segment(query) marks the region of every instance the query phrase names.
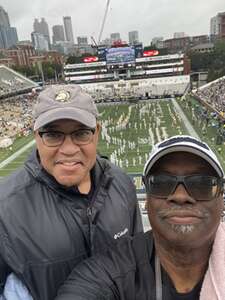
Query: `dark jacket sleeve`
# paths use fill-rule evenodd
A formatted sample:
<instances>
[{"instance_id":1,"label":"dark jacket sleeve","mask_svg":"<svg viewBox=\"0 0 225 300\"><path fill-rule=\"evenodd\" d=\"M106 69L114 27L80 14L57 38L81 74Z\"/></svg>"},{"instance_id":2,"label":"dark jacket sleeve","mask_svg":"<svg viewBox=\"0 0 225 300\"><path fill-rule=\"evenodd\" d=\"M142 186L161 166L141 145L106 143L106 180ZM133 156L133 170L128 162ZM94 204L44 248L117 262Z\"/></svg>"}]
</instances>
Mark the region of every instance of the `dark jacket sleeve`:
<instances>
[{"instance_id":1,"label":"dark jacket sleeve","mask_svg":"<svg viewBox=\"0 0 225 300\"><path fill-rule=\"evenodd\" d=\"M130 182L130 186L128 198L129 196L131 199L132 206L131 207L131 216L132 220L131 221L133 225L133 229L132 234L133 236L141 232L143 232L143 227L141 215L139 206L137 198L135 186L134 186L133 182Z\"/></svg>"},{"instance_id":2,"label":"dark jacket sleeve","mask_svg":"<svg viewBox=\"0 0 225 300\"><path fill-rule=\"evenodd\" d=\"M138 201L137 201L133 211L133 232L132 234L133 236L141 232L143 232L143 226L140 210L139 206ZM135 196L136 198L136 193Z\"/></svg>"},{"instance_id":3,"label":"dark jacket sleeve","mask_svg":"<svg viewBox=\"0 0 225 300\"><path fill-rule=\"evenodd\" d=\"M3 292L6 280L7 277L10 272L10 271L8 267L0 255L0 294L4 293Z\"/></svg>"},{"instance_id":4,"label":"dark jacket sleeve","mask_svg":"<svg viewBox=\"0 0 225 300\"><path fill-rule=\"evenodd\" d=\"M115 288L113 285L113 281L110 275L107 270L108 269L104 267L104 263L99 263L99 259L92 258L84 262L79 266L75 268L67 280L64 284L60 289L56 298L56 300L113 300L117 300Z\"/></svg>"},{"instance_id":5,"label":"dark jacket sleeve","mask_svg":"<svg viewBox=\"0 0 225 300\"><path fill-rule=\"evenodd\" d=\"M132 238L122 238L109 249L100 254L94 256L86 260L77 266L72 272L62 287L61 287L55 300L130 300L135 300L135 276L136 264L131 244Z\"/></svg>"},{"instance_id":6,"label":"dark jacket sleeve","mask_svg":"<svg viewBox=\"0 0 225 300\"><path fill-rule=\"evenodd\" d=\"M138 233L143 232L143 227L142 220L136 193L136 188L133 181L126 173L116 166L110 163L111 168L110 169L110 173L113 179L113 183L116 187L117 193L113 194L113 192L111 196L116 202L117 197L119 196L121 200L119 201L124 201L124 202L126 206L129 210L131 227L130 228L129 235L135 236ZM120 211L118 211L118 214L120 214Z\"/></svg>"}]
</instances>

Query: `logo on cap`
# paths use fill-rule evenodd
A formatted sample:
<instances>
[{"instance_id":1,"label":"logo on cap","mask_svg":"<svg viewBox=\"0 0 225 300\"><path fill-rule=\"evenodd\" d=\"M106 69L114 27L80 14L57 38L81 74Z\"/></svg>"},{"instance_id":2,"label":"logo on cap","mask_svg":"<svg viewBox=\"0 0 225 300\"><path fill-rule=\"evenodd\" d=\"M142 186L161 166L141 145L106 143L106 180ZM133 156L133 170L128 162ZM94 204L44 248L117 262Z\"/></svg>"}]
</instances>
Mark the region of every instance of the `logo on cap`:
<instances>
[{"instance_id":1,"label":"logo on cap","mask_svg":"<svg viewBox=\"0 0 225 300\"><path fill-rule=\"evenodd\" d=\"M60 102L67 102L69 101L71 97L70 92L63 90L60 91L56 94L55 99L56 100Z\"/></svg>"}]
</instances>

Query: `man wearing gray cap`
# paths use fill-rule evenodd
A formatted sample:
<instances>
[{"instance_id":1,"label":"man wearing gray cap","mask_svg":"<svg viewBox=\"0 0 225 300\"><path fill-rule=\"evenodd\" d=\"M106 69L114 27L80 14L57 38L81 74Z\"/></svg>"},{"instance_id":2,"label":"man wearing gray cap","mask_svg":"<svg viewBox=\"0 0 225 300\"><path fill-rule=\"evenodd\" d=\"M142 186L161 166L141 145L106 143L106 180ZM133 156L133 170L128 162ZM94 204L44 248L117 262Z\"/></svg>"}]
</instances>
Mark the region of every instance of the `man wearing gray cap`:
<instances>
[{"instance_id":1,"label":"man wearing gray cap","mask_svg":"<svg viewBox=\"0 0 225 300\"><path fill-rule=\"evenodd\" d=\"M0 283L3 290L8 273L13 272L26 285L33 299L49 300L54 299L58 289L65 281L73 268L82 260L108 245L119 236L126 235L133 235L142 231L142 225L136 197L135 189L129 177L107 160L97 156L96 151L100 126L97 121L98 111L91 97L87 94L77 85L57 85L48 87L39 95L33 111L34 117L34 133L37 146L23 167L0 184Z\"/></svg>"},{"instance_id":2,"label":"man wearing gray cap","mask_svg":"<svg viewBox=\"0 0 225 300\"><path fill-rule=\"evenodd\" d=\"M144 168L143 180L146 188L147 198L147 210L152 230L138 235L133 238L121 240L114 247L83 262L71 274L64 286L60 289L56 300L185 300L225 300L225 223L221 222L221 217L223 209L224 172L216 156L206 144L190 136L176 136L159 143L154 148Z\"/></svg>"}]
</instances>

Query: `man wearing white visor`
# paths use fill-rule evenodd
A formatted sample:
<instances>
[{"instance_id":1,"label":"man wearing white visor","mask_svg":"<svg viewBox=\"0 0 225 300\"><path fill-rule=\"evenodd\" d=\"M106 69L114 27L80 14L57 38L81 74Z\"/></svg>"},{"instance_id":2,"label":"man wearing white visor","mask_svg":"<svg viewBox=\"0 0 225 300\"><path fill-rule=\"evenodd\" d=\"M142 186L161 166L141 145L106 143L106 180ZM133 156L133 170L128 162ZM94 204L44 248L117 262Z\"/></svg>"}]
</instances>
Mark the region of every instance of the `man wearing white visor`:
<instances>
[{"instance_id":1,"label":"man wearing white visor","mask_svg":"<svg viewBox=\"0 0 225 300\"><path fill-rule=\"evenodd\" d=\"M225 224L221 221L223 211L224 173L220 163L208 145L190 136L175 136L157 144L153 149L145 166L143 174L143 179L146 189L147 210L152 230L129 239L120 240L117 245L105 252L85 261L72 272L69 279L59 291L57 300L191 300L225 300Z\"/></svg>"}]
</instances>

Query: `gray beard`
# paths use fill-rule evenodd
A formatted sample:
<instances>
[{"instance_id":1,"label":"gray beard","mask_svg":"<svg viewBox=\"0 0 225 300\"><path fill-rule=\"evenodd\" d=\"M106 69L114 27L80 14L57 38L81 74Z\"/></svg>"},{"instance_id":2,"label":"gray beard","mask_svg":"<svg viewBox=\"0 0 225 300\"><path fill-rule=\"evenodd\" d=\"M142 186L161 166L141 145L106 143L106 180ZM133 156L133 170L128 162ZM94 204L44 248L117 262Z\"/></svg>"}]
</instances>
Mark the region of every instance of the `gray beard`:
<instances>
[{"instance_id":1,"label":"gray beard","mask_svg":"<svg viewBox=\"0 0 225 300\"><path fill-rule=\"evenodd\" d=\"M185 225L181 224L183 225L175 224L171 224L171 226L174 232L175 231L176 233L183 234L188 234L192 232L194 230L195 226L193 225L188 225L190 224Z\"/></svg>"}]
</instances>

